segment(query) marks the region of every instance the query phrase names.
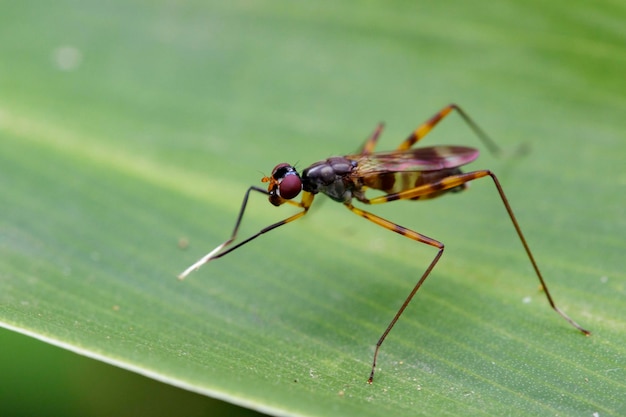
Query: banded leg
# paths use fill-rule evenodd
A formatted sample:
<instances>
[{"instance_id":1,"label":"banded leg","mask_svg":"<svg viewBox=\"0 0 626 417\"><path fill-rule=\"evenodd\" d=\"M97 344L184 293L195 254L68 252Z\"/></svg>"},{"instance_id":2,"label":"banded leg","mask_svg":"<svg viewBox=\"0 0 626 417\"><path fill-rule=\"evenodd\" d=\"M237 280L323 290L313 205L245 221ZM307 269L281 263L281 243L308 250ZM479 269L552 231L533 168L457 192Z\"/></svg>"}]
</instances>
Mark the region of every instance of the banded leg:
<instances>
[{"instance_id":1,"label":"banded leg","mask_svg":"<svg viewBox=\"0 0 626 417\"><path fill-rule=\"evenodd\" d=\"M589 335L589 331L583 328L558 308L554 302L536 262L528 245L511 207L500 183L495 174L488 170L481 170L472 172L450 176L433 183L424 185L396 193L378 197L364 202L370 204L379 204L401 199L409 199L454 188L474 180L488 176L492 179L502 201L536 274L539 280L550 306L559 314L573 326L584 334Z\"/></svg>"},{"instance_id":2,"label":"banded leg","mask_svg":"<svg viewBox=\"0 0 626 417\"><path fill-rule=\"evenodd\" d=\"M349 201L343 204L354 213L380 226L413 240L438 248L438 251L428 267L396 313L392 320L378 340L376 344L370 375L368 379L368 383L372 384L376 366L378 353L383 342L402 314L414 296L435 266L443 253L444 249L444 245L440 242L412 230L399 225L354 206Z\"/></svg>"},{"instance_id":3,"label":"banded leg","mask_svg":"<svg viewBox=\"0 0 626 417\"><path fill-rule=\"evenodd\" d=\"M291 200L283 200L285 202L303 209L301 211L287 218L263 228L258 232L226 250L222 250L227 247L236 239L237 233L245 211L250 192L255 191L268 195L266 190L253 186L246 191L236 223L232 233L229 239L215 248L181 273L178 277L181 280L191 273L210 261L221 257L240 247L263 234L297 219L305 215L313 202L314 195L305 191L300 202L295 202Z\"/></svg>"},{"instance_id":4,"label":"banded leg","mask_svg":"<svg viewBox=\"0 0 626 417\"><path fill-rule=\"evenodd\" d=\"M417 142L427 135L436 125L454 110L458 111L457 112L470 127L484 144L486 145L490 152L497 155L501 153L500 149L496 144L469 116L462 108L455 104L449 104L416 129L413 133L398 146L397 150L407 150Z\"/></svg>"},{"instance_id":5,"label":"banded leg","mask_svg":"<svg viewBox=\"0 0 626 417\"><path fill-rule=\"evenodd\" d=\"M396 193L369 199L360 200L367 204L380 204L403 199L410 199L451 189L477 179L489 176L493 181L496 188L536 274L545 295L552 309L579 331L586 335L591 334L556 306L548 288L523 234L501 185L495 174L488 170L481 170L447 177L435 182ZM405 302L379 340L376 347L373 366L368 382L372 382L379 348L387 335L414 295L433 268L441 256L444 248L442 244L411 230L354 207L350 203L345 203L348 208L357 214L388 229L417 241L439 247L439 251Z\"/></svg>"},{"instance_id":6,"label":"banded leg","mask_svg":"<svg viewBox=\"0 0 626 417\"><path fill-rule=\"evenodd\" d=\"M374 131L361 147L357 153L361 155L367 155L371 154L374 150L381 133L384 127L384 123L379 123Z\"/></svg>"}]
</instances>

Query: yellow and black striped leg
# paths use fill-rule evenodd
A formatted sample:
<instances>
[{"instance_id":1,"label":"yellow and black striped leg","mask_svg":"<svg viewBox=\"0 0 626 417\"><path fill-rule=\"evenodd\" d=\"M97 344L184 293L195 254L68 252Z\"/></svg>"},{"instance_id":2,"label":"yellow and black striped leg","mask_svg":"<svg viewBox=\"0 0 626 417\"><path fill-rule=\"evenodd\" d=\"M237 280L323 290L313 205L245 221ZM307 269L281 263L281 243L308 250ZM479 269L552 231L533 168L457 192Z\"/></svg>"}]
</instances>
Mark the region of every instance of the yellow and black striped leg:
<instances>
[{"instance_id":1,"label":"yellow and black striped leg","mask_svg":"<svg viewBox=\"0 0 626 417\"><path fill-rule=\"evenodd\" d=\"M591 334L557 307L528 245L511 207L500 183L495 174L488 170L483 170L449 176L438 181L413 188L408 190L371 199L361 199L362 202L369 204L380 204L403 199L413 199L448 190L461 186L466 183L480 178L491 177L508 214L542 287L550 306L563 318L579 331L586 335ZM374 358L374 365L368 382L372 381L377 354L380 346L391 329L415 293L432 270L443 252L444 246L439 242L367 212L354 207L349 203L344 203L350 210L363 217L388 229L414 240L438 247L439 251L416 286L381 337L377 345Z\"/></svg>"},{"instance_id":2,"label":"yellow and black striped leg","mask_svg":"<svg viewBox=\"0 0 626 417\"><path fill-rule=\"evenodd\" d=\"M427 135L436 125L454 110L458 113L493 154L499 154L500 150L493 140L476 124L462 108L455 104L449 104L416 129L411 135L400 144L397 150L407 150L417 142Z\"/></svg>"},{"instance_id":3,"label":"yellow and black striped leg","mask_svg":"<svg viewBox=\"0 0 626 417\"><path fill-rule=\"evenodd\" d=\"M579 325L563 312L556 306L535 260L510 205L501 185L495 174L488 170L481 170L472 172L449 176L438 181L396 193L378 197L370 200L362 199L363 202L369 204L379 204L402 199L413 199L455 188L474 180L489 176L493 180L502 201L522 244L533 267L551 307L572 325L587 336L591 333Z\"/></svg>"},{"instance_id":4,"label":"yellow and black striped leg","mask_svg":"<svg viewBox=\"0 0 626 417\"><path fill-rule=\"evenodd\" d=\"M314 195L308 192L304 192L300 202L295 202L291 200L285 200L282 202L290 204L303 209L303 210L287 218L263 228L258 232L226 250L222 250L229 246L235 239L246 208L249 195L251 191L256 191L268 195L267 191L258 187L252 186L246 191L234 229L229 239L218 246L206 255L189 267L178 276L179 279L183 279L192 272L201 266L215 259L220 258L263 234L268 232L276 228L291 222L305 215L313 202Z\"/></svg>"},{"instance_id":5,"label":"yellow and black striped leg","mask_svg":"<svg viewBox=\"0 0 626 417\"><path fill-rule=\"evenodd\" d=\"M379 123L374 131L361 147L356 154L363 155L367 155L371 154L374 150L376 146L379 137L384 127L384 123Z\"/></svg>"},{"instance_id":6,"label":"yellow and black striped leg","mask_svg":"<svg viewBox=\"0 0 626 417\"><path fill-rule=\"evenodd\" d=\"M343 204L354 213L378 225L415 241L427 244L434 247L438 248L438 252L428 267L401 306L377 342L373 359L371 372L367 382L372 384L376 366L378 353L383 342L393 327L425 280L433 269L443 253L444 245L440 242L412 230L399 225L354 206L349 202Z\"/></svg>"}]
</instances>

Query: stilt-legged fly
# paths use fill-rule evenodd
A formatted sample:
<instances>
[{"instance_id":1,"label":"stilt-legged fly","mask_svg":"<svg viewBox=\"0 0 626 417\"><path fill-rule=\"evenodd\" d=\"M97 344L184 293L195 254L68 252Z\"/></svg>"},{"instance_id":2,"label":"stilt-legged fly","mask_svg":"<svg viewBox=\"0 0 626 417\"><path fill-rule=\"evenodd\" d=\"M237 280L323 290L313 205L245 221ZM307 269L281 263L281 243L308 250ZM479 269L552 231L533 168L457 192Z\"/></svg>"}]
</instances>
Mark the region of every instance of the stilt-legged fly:
<instances>
[{"instance_id":1,"label":"stilt-legged fly","mask_svg":"<svg viewBox=\"0 0 626 417\"><path fill-rule=\"evenodd\" d=\"M380 346L420 287L436 265L444 251L443 243L354 206L353 199L368 205L385 203L398 200L418 200L434 198L449 192L460 191L466 188L468 182L485 177L492 179L507 212L539 280L550 306L573 326L585 335L590 334L556 306L497 177L489 169L463 173L460 167L473 161L478 157L478 150L462 146L436 146L417 148L411 147L429 133L442 119L455 110L493 153L498 151L497 146L469 116L457 105L452 104L445 107L418 128L393 151L373 152L383 128L381 123L365 142L357 154L330 158L313 164L300 173L289 163L281 163L275 166L270 176L262 178L262 182L268 183L268 190L251 185L246 192L233 231L229 239L199 260L179 275L180 280L207 262L222 257L263 234L300 218L308 212L316 194L321 193L342 204L352 212L384 228L416 241L432 246L437 249L437 253L417 282L385 330L377 341L368 382L372 384ZM287 203L300 208L299 212L267 227L233 246L251 191L255 191L267 195L271 204L278 206ZM368 199L365 194L368 188L383 191L384 195ZM300 202L292 200L302 193Z\"/></svg>"}]
</instances>

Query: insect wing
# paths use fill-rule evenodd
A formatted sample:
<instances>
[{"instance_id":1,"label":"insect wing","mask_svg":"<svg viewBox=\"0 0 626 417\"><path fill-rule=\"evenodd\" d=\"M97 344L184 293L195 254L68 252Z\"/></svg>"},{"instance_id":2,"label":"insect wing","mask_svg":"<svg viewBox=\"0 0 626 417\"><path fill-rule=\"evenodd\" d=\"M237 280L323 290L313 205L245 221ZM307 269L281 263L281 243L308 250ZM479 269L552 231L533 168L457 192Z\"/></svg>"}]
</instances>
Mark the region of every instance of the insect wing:
<instances>
[{"instance_id":1,"label":"insect wing","mask_svg":"<svg viewBox=\"0 0 626 417\"><path fill-rule=\"evenodd\" d=\"M473 148L458 146L434 146L411 149L404 151L395 151L374 153L370 155L349 157L357 162L357 166L356 170L353 174L357 176L369 176L379 173L402 172L429 171L434 171L458 167L474 161L479 156L479 151Z\"/></svg>"}]
</instances>

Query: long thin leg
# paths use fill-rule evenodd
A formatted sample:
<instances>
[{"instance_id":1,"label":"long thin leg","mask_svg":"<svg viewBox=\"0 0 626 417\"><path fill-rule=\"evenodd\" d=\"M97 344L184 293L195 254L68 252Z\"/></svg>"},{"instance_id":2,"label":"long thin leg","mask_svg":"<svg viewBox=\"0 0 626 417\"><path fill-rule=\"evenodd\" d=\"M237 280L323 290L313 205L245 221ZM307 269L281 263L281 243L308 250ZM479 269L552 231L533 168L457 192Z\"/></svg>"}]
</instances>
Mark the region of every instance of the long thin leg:
<instances>
[{"instance_id":1,"label":"long thin leg","mask_svg":"<svg viewBox=\"0 0 626 417\"><path fill-rule=\"evenodd\" d=\"M592 334L582 327L556 306L543 277L534 258L501 185L495 174L488 170L481 170L447 177L433 183L420 186L400 192L374 198L370 200L362 199L361 201L367 204L380 204L402 199L410 199L454 188L474 180L488 176L492 178L507 212L539 280L550 306L562 317L574 327L585 335ZM394 325L423 282L430 273L443 253L444 246L439 242L353 206L349 203L343 203L353 212L381 226L414 240L438 247L439 251L385 331L377 342L372 369L368 382L372 383L378 353L380 346Z\"/></svg>"},{"instance_id":2,"label":"long thin leg","mask_svg":"<svg viewBox=\"0 0 626 417\"><path fill-rule=\"evenodd\" d=\"M501 154L501 150L496 144L461 107L455 104L449 104L442 109L412 132L410 136L403 141L396 150L406 150L423 138L442 120L455 109L463 119L487 147L491 153L497 155ZM357 154L364 156L373 153L385 124L380 123L358 151Z\"/></svg>"},{"instance_id":3,"label":"long thin leg","mask_svg":"<svg viewBox=\"0 0 626 417\"><path fill-rule=\"evenodd\" d=\"M438 252L428 267L401 306L377 342L373 359L371 372L367 382L372 384L376 366L378 353L383 342L418 290L431 272L443 253L444 249L444 245L440 242L412 230L399 225L354 206L349 202L343 204L354 213L371 221L374 223L408 238L438 248Z\"/></svg>"},{"instance_id":4,"label":"long thin leg","mask_svg":"<svg viewBox=\"0 0 626 417\"><path fill-rule=\"evenodd\" d=\"M438 123L454 110L458 113L487 147L491 153L496 154L496 155L501 153L500 149L496 144L469 116L462 108L455 104L449 104L416 129L412 134L399 145L398 150L407 150L417 142L427 135Z\"/></svg>"},{"instance_id":5,"label":"long thin leg","mask_svg":"<svg viewBox=\"0 0 626 417\"><path fill-rule=\"evenodd\" d=\"M221 257L229 253L254 239L263 234L283 225L293 221L305 215L312 203L314 195L305 191L300 202L295 202L291 200L285 200L285 202L294 205L303 209L303 210L287 218L263 228L258 232L226 250L222 251L225 247L230 245L235 239L247 205L250 191L256 191L266 195L269 193L265 190L255 186L251 186L246 192L244 197L236 223L232 233L229 239L198 260L179 275L178 278L182 280L188 275L210 261Z\"/></svg>"},{"instance_id":6,"label":"long thin leg","mask_svg":"<svg viewBox=\"0 0 626 417\"><path fill-rule=\"evenodd\" d=\"M369 204L379 204L402 199L410 199L429 194L454 188L474 180L488 176L491 177L497 189L501 199L538 278L551 307L573 326L586 335L591 334L574 321L556 306L530 249L523 234L501 185L495 174L488 170L482 170L450 176L433 183L420 186L393 194L382 196L369 200L362 201Z\"/></svg>"},{"instance_id":7,"label":"long thin leg","mask_svg":"<svg viewBox=\"0 0 626 417\"><path fill-rule=\"evenodd\" d=\"M374 131L361 147L357 153L361 155L367 155L371 154L374 150L381 133L384 127L384 123L379 123Z\"/></svg>"}]
</instances>

